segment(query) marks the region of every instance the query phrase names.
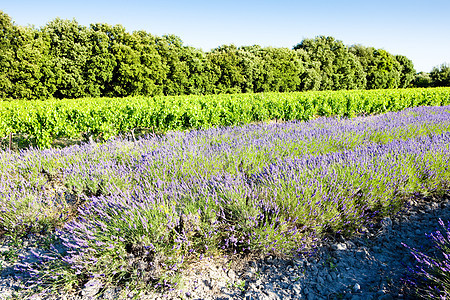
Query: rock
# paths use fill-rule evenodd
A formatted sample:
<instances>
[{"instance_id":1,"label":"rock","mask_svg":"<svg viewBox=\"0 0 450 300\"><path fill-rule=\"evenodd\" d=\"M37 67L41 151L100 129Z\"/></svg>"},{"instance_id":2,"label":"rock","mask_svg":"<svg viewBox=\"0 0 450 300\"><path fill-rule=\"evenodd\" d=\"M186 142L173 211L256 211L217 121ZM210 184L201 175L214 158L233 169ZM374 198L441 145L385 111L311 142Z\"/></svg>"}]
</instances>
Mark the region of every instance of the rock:
<instances>
[{"instance_id":1,"label":"rock","mask_svg":"<svg viewBox=\"0 0 450 300\"><path fill-rule=\"evenodd\" d=\"M280 288L283 290L287 290L291 287L290 286L289 284L285 282L281 282L280 284Z\"/></svg>"},{"instance_id":2,"label":"rock","mask_svg":"<svg viewBox=\"0 0 450 300\"><path fill-rule=\"evenodd\" d=\"M103 292L103 299L111 300L116 299L118 299L119 295L118 296L119 290L118 288L109 288L104 291L106 292Z\"/></svg>"},{"instance_id":3,"label":"rock","mask_svg":"<svg viewBox=\"0 0 450 300\"><path fill-rule=\"evenodd\" d=\"M11 299L12 297L13 290L11 289L6 289L0 288L0 299Z\"/></svg>"},{"instance_id":4,"label":"rock","mask_svg":"<svg viewBox=\"0 0 450 300\"><path fill-rule=\"evenodd\" d=\"M339 243L332 245L332 249L336 251L342 251L347 250L347 245L344 243Z\"/></svg>"},{"instance_id":5,"label":"rock","mask_svg":"<svg viewBox=\"0 0 450 300\"><path fill-rule=\"evenodd\" d=\"M307 296L307 300L316 300L317 299L315 295L313 293L309 293Z\"/></svg>"},{"instance_id":6,"label":"rock","mask_svg":"<svg viewBox=\"0 0 450 300\"><path fill-rule=\"evenodd\" d=\"M235 280L236 276L236 274L234 270L232 269L230 269L227 273L228 277L233 280Z\"/></svg>"},{"instance_id":7,"label":"rock","mask_svg":"<svg viewBox=\"0 0 450 300\"><path fill-rule=\"evenodd\" d=\"M273 291L269 290L264 292L267 294L267 298L265 299L272 300L277 300L281 298Z\"/></svg>"},{"instance_id":8,"label":"rock","mask_svg":"<svg viewBox=\"0 0 450 300\"><path fill-rule=\"evenodd\" d=\"M245 296L245 300L253 300L256 299L252 297L251 293L247 293Z\"/></svg>"},{"instance_id":9,"label":"rock","mask_svg":"<svg viewBox=\"0 0 450 300\"><path fill-rule=\"evenodd\" d=\"M392 226L393 223L392 222L391 218L387 217L386 217L382 219L380 223L382 223L379 225L381 225L383 229L390 230Z\"/></svg>"},{"instance_id":10,"label":"rock","mask_svg":"<svg viewBox=\"0 0 450 300\"><path fill-rule=\"evenodd\" d=\"M101 281L98 279L90 279L84 286L84 287L81 292L82 296L88 298L93 298L99 292L103 285Z\"/></svg>"},{"instance_id":11,"label":"rock","mask_svg":"<svg viewBox=\"0 0 450 300\"><path fill-rule=\"evenodd\" d=\"M269 291L273 292L274 291L274 287L273 283L269 282L270 283L266 283L265 286L266 292Z\"/></svg>"},{"instance_id":12,"label":"rock","mask_svg":"<svg viewBox=\"0 0 450 300\"><path fill-rule=\"evenodd\" d=\"M260 278L256 280L255 284L258 288L259 290L260 286L261 288L262 282L261 278Z\"/></svg>"},{"instance_id":13,"label":"rock","mask_svg":"<svg viewBox=\"0 0 450 300\"><path fill-rule=\"evenodd\" d=\"M355 243L350 240L349 240L347 241L346 242L347 248L355 248L356 247Z\"/></svg>"},{"instance_id":14,"label":"rock","mask_svg":"<svg viewBox=\"0 0 450 300\"><path fill-rule=\"evenodd\" d=\"M301 285L297 284L293 284L291 288L294 292L296 295L300 295L302 290Z\"/></svg>"},{"instance_id":15,"label":"rock","mask_svg":"<svg viewBox=\"0 0 450 300\"><path fill-rule=\"evenodd\" d=\"M330 272L329 276L330 275L332 279L332 280L336 280L337 278L336 272Z\"/></svg>"}]
</instances>

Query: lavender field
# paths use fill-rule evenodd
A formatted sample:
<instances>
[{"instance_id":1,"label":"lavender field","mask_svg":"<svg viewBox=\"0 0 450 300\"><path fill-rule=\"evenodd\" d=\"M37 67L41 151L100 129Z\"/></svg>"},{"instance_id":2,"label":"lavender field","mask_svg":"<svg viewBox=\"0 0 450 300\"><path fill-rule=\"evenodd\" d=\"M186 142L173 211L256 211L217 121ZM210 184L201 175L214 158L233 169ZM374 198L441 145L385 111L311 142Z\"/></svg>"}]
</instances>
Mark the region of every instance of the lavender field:
<instances>
[{"instance_id":1,"label":"lavender field","mask_svg":"<svg viewBox=\"0 0 450 300\"><path fill-rule=\"evenodd\" d=\"M151 136L137 140L116 139L100 144L93 143L57 149L33 149L16 152L0 151L0 235L9 237L20 245L20 238L30 233L48 237L48 252L44 255L36 252L36 262L20 266L30 274L22 279L28 284L50 289L77 289L90 279L97 278L104 286L127 285L135 288L150 287L158 288L177 285L179 271L186 265L205 256L257 253L287 256L311 249L317 241L331 234L352 235L362 226L398 211L412 194L442 194L449 190L450 182L450 106L410 108L403 111L350 119L320 118L307 122L264 123L186 132L173 132L163 136Z\"/></svg>"}]
</instances>

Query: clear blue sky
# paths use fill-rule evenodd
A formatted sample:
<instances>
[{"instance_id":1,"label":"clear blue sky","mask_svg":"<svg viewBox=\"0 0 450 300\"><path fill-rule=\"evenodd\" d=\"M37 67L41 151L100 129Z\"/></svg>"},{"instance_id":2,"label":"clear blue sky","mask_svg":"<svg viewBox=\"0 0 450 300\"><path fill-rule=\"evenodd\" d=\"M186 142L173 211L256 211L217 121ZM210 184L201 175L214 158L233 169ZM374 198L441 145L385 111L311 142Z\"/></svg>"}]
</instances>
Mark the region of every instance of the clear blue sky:
<instances>
[{"instance_id":1,"label":"clear blue sky","mask_svg":"<svg viewBox=\"0 0 450 300\"><path fill-rule=\"evenodd\" d=\"M87 26L92 23L123 24L128 31L144 30L155 35L174 34L180 37L185 44L207 51L218 46L232 43L238 46L258 44L262 46L285 47L291 48L305 38L313 38L319 35L329 35L343 41L345 45L359 44L385 49L391 53L404 55L412 60L417 71L429 72L432 68L445 62L450 63L450 0L368 0L322 0L292 1L286 0L268 1L264 0L250 1L243 0L211 1L196 0L184 1L162 0L158 1L116 0L41 1L0 0L0 9L6 13L19 25L33 25L40 27L57 17L65 19L75 19L81 24Z\"/></svg>"}]
</instances>

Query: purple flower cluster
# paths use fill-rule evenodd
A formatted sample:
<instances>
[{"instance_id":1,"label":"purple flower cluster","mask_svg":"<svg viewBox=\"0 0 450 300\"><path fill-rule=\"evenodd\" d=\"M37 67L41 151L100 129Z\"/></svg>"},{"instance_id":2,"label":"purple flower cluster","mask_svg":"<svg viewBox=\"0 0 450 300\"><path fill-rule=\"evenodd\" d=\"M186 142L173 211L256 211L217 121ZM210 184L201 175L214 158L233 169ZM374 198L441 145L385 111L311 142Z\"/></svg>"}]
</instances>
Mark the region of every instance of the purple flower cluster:
<instances>
[{"instance_id":1,"label":"purple flower cluster","mask_svg":"<svg viewBox=\"0 0 450 300\"><path fill-rule=\"evenodd\" d=\"M144 283L159 287L168 285L188 258L220 253L243 253L252 252L294 254L314 245L316 241L332 231L350 235L362 224L399 209L405 197L413 193L440 189L450 183L450 107L420 107L395 113L350 119L322 118L307 122L292 122L215 128L199 131L169 133L165 136L144 138L134 142L116 139L103 144L88 144L61 149L31 150L18 153L0 152L1 183L0 190L1 225L8 231L16 230L19 223L36 231L40 222L53 229L63 223L58 234L67 251L42 258L43 264L28 266L34 274L46 274L35 281L42 284L65 278L80 282L94 277L106 284ZM76 215L73 210L73 205L67 198L71 195L78 199ZM50 190L59 186L63 192L59 196Z\"/></svg>"},{"instance_id":2,"label":"purple flower cluster","mask_svg":"<svg viewBox=\"0 0 450 300\"><path fill-rule=\"evenodd\" d=\"M414 286L416 287L418 294L433 299L448 299L450 296L450 222L448 222L446 226L440 218L439 223L444 231L442 232L438 230L427 235L433 243L438 255L436 256L430 256L407 245L402 243L406 247L409 249L416 260L417 264L414 269L411 270L414 277L410 282Z\"/></svg>"}]
</instances>

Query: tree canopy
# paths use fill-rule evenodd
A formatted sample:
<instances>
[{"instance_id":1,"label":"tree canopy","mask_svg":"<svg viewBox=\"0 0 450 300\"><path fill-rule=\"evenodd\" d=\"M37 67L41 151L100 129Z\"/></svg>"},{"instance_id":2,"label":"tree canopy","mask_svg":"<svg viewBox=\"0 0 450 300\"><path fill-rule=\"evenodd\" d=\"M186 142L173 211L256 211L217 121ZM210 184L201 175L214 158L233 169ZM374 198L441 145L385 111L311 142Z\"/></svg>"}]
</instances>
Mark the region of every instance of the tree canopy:
<instances>
[{"instance_id":1,"label":"tree canopy","mask_svg":"<svg viewBox=\"0 0 450 300\"><path fill-rule=\"evenodd\" d=\"M291 49L274 47L222 45L207 52L185 45L179 37L173 35L155 36L144 31L128 32L123 26L100 23L84 26L73 20L54 19L41 28L17 26L5 12L0 11L0 99L32 99L98 97L102 96L119 97L134 95L154 96L159 95L208 94L255 92L360 89L404 88L419 84L426 84L428 77L418 78L411 60L402 55L393 55L384 50L360 45L347 46L341 41L329 36L321 36L311 39L305 39ZM430 85L449 85L449 65L443 65L429 73Z\"/></svg>"}]
</instances>

